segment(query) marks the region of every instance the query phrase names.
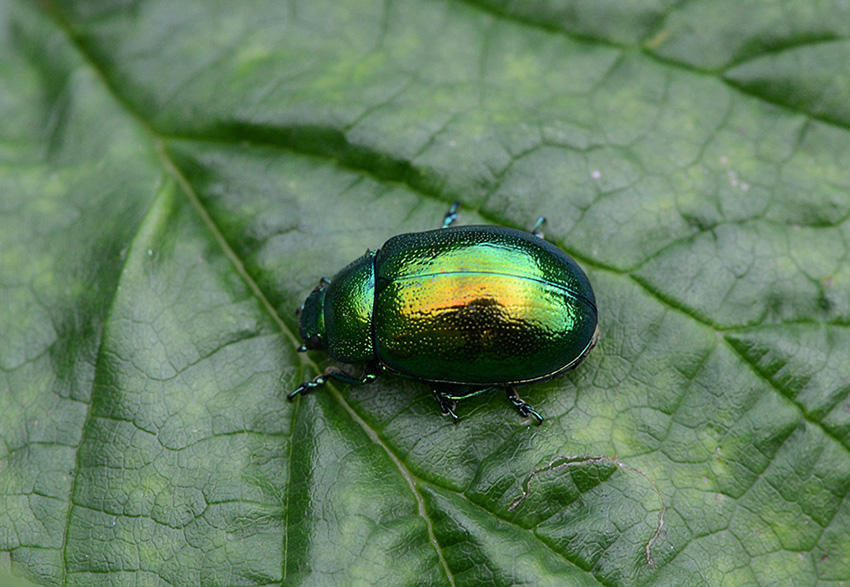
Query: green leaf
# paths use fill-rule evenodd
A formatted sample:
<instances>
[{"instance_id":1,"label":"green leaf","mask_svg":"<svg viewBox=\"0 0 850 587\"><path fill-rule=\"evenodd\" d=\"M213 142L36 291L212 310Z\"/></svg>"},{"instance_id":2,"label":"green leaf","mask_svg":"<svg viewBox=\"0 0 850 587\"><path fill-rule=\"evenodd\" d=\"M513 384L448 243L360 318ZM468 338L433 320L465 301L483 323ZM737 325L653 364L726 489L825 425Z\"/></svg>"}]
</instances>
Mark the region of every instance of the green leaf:
<instances>
[{"instance_id":1,"label":"green leaf","mask_svg":"<svg viewBox=\"0 0 850 587\"><path fill-rule=\"evenodd\" d=\"M0 531L0 569L43 585L508 584L672 585L833 584L850 580L850 153L847 8L843 2L696 0L690 2L445 0L272 2L0 0ZM321 353L300 354L295 310L317 281L396 233L436 228L453 200L461 201L461 221L527 228L543 213L546 237L578 259L593 281L600 309L601 343L579 370L520 391L547 420L539 427L519 417L501 393L460 402L458 426L442 416L424 384L387 376L359 389L334 384L289 403L285 395L329 364Z\"/></svg>"}]
</instances>

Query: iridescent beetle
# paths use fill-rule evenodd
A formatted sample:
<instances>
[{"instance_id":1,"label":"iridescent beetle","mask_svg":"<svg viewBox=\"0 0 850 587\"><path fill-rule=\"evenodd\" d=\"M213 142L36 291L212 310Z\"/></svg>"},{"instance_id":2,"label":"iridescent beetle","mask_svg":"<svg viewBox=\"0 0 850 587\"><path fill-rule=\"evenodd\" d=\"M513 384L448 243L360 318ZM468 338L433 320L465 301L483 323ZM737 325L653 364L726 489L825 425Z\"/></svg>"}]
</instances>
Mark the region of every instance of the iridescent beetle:
<instances>
[{"instance_id":1,"label":"iridescent beetle","mask_svg":"<svg viewBox=\"0 0 850 587\"><path fill-rule=\"evenodd\" d=\"M353 385L369 384L383 371L429 383L442 411L457 421L456 401L503 389L522 417L534 416L540 424L544 419L518 396L514 387L547 380L580 365L598 340L598 314L593 290L585 273L572 258L545 240L537 230L544 220L541 216L531 233L498 226L451 226L458 215L456 201L445 215L441 229L393 236L378 250L370 251L341 270L331 281L324 277L297 311L303 345L297 350L324 350L341 363L365 363L365 372L359 377L332 367L287 395L290 400L324 384L330 379Z\"/></svg>"}]
</instances>

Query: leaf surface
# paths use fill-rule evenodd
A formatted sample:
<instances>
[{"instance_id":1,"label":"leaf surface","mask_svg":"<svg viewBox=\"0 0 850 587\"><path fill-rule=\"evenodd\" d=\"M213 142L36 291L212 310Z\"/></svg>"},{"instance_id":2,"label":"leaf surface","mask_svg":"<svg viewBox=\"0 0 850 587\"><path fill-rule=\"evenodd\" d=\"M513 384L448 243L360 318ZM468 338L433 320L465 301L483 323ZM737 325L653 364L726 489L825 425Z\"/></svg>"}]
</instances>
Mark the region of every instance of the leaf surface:
<instances>
[{"instance_id":1,"label":"leaf surface","mask_svg":"<svg viewBox=\"0 0 850 587\"><path fill-rule=\"evenodd\" d=\"M585 1L221 2L4 0L0 5L0 450L0 567L43 585L515 584L662 585L832 584L850 580L850 268L850 131L846 7L843 2ZM299 354L296 308L316 283L395 234L435 228L454 200L461 202L461 222L529 228L542 213L546 238L574 256L590 275L600 308L601 343L578 370L520 392L547 419L540 428L518 417L501 393L460 402L456 427L443 417L424 384L386 376L363 388L332 385L289 403L285 395L329 365L321 353Z\"/></svg>"}]
</instances>

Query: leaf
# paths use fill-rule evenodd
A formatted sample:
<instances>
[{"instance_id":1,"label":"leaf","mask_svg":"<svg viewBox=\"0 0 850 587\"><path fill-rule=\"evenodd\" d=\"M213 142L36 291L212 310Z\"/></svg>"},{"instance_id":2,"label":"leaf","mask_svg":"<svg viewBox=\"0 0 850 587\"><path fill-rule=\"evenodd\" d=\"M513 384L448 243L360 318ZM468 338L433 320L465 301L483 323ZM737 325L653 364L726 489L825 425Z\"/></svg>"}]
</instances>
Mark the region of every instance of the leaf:
<instances>
[{"instance_id":1,"label":"leaf","mask_svg":"<svg viewBox=\"0 0 850 587\"><path fill-rule=\"evenodd\" d=\"M663 585L814 584L850 580L850 339L850 228L850 150L846 7L840 1L536 2L407 0L403 2L33 2L5 0L0 6L0 506L0 567L42 585L547 584ZM520 418L500 394L460 402L456 427L443 417L424 385L387 376L362 389L332 385L289 403L284 396L328 365L321 353L300 354L295 310L316 282L396 233L436 228L453 200L461 201L461 221L527 228L544 213L546 235L587 269L600 305L601 344L578 370L521 393L547 419L540 428Z\"/></svg>"}]
</instances>

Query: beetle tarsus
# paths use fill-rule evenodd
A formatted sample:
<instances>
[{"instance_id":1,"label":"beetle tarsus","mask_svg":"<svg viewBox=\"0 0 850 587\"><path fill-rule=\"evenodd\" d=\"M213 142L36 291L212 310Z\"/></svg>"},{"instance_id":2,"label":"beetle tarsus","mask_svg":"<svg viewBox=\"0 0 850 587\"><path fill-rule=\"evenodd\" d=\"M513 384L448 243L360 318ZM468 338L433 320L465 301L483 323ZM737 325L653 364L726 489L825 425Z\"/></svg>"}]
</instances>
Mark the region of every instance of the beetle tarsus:
<instances>
[{"instance_id":1,"label":"beetle tarsus","mask_svg":"<svg viewBox=\"0 0 850 587\"><path fill-rule=\"evenodd\" d=\"M449 415L452 419L454 424L456 424L460 421L458 417L454 410L456 409L456 401L449 401L446 403L441 405L441 411L443 415Z\"/></svg>"},{"instance_id":2,"label":"beetle tarsus","mask_svg":"<svg viewBox=\"0 0 850 587\"><path fill-rule=\"evenodd\" d=\"M289 401L293 401L296 396L300 394L303 395L316 388L321 387L326 384L328 377L324 374L323 374L310 381L303 383L286 397Z\"/></svg>"},{"instance_id":3,"label":"beetle tarsus","mask_svg":"<svg viewBox=\"0 0 850 587\"><path fill-rule=\"evenodd\" d=\"M459 206L459 202L455 201L451 206L448 212L445 214L441 228L447 228L457 219L458 215L457 210Z\"/></svg>"},{"instance_id":4,"label":"beetle tarsus","mask_svg":"<svg viewBox=\"0 0 850 587\"><path fill-rule=\"evenodd\" d=\"M547 220L544 216L539 216L536 221L535 225L533 227L530 232L535 236L540 238L544 238L544 234L539 230L540 226Z\"/></svg>"},{"instance_id":5,"label":"beetle tarsus","mask_svg":"<svg viewBox=\"0 0 850 587\"><path fill-rule=\"evenodd\" d=\"M509 401L515 406L522 417L526 418L532 416L536 419L538 425L542 424L544 418L535 410L532 407L519 397L515 389L510 387L506 389L506 394Z\"/></svg>"},{"instance_id":6,"label":"beetle tarsus","mask_svg":"<svg viewBox=\"0 0 850 587\"><path fill-rule=\"evenodd\" d=\"M458 423L459 419L455 412L457 402L446 397L437 388L432 388L432 392L440 407L441 412L444 416L448 414L452 418L454 423Z\"/></svg>"}]
</instances>

